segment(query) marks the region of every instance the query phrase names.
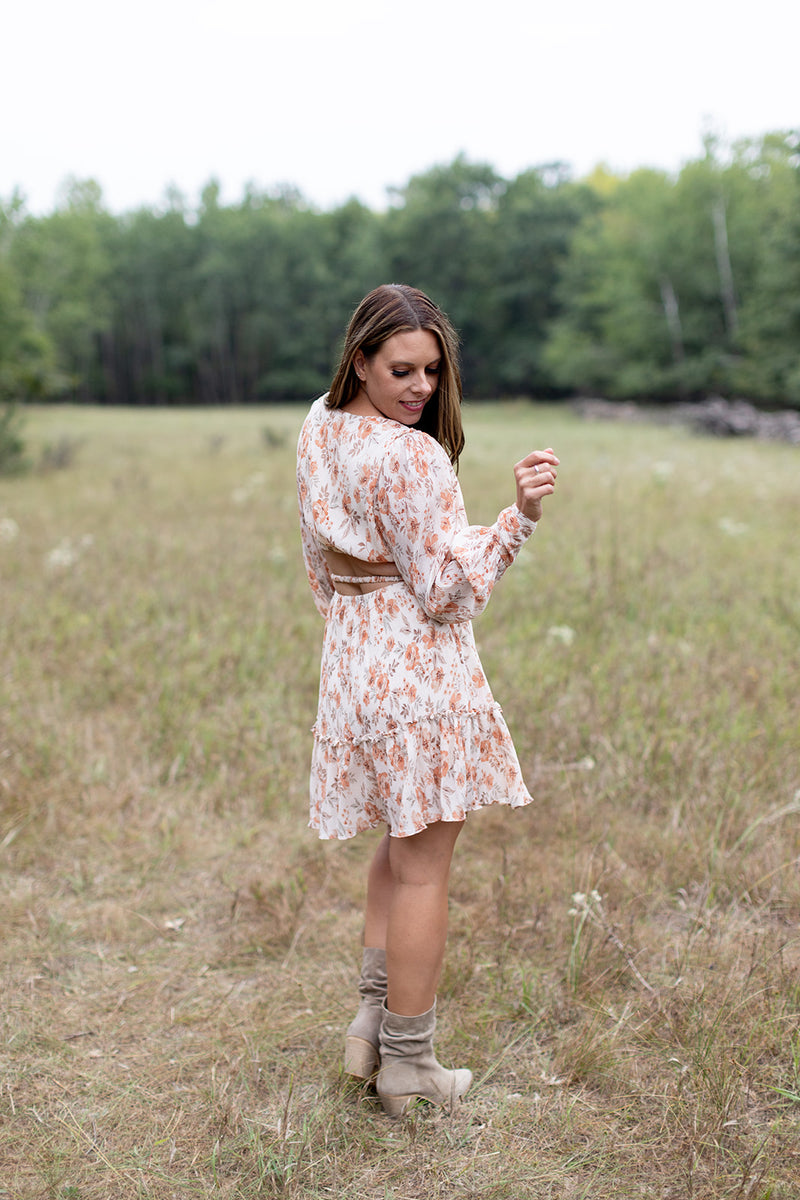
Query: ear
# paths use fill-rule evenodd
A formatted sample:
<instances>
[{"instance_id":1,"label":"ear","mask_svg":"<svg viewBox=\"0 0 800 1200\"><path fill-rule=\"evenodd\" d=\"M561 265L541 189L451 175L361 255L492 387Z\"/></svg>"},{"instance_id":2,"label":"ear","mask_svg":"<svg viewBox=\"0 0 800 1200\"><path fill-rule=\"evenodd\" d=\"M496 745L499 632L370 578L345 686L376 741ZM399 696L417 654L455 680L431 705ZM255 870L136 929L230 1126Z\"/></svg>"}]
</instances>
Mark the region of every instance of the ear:
<instances>
[{"instance_id":1,"label":"ear","mask_svg":"<svg viewBox=\"0 0 800 1200\"><path fill-rule=\"evenodd\" d=\"M365 376L366 360L362 350L358 349L356 352L353 359L353 366L358 377L363 383Z\"/></svg>"}]
</instances>

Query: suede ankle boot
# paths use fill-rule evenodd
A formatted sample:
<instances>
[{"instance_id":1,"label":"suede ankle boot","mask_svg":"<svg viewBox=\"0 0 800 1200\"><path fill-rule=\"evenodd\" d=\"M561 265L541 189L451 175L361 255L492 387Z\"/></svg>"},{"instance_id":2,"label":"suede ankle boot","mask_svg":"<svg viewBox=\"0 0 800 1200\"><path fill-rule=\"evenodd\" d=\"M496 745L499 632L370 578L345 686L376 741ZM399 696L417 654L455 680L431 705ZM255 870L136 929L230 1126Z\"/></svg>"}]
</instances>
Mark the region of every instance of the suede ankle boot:
<instances>
[{"instance_id":1,"label":"suede ankle boot","mask_svg":"<svg viewBox=\"0 0 800 1200\"><path fill-rule=\"evenodd\" d=\"M451 1110L466 1092L472 1081L472 1074L468 1069L447 1070L437 1062L433 1049L433 1039L435 1027L435 1004L428 1012L415 1016L403 1016L389 1012L385 1007L380 1034L380 1070L375 1084L385 1112L391 1117L399 1117L417 1100L425 1100Z\"/></svg>"},{"instance_id":2,"label":"suede ankle boot","mask_svg":"<svg viewBox=\"0 0 800 1200\"><path fill-rule=\"evenodd\" d=\"M379 1063L379 1036L387 987L386 958L385 950L376 948L364 948L361 974L358 988L361 1000L357 1014L346 1031L344 1068L345 1073L359 1079L368 1080L375 1076Z\"/></svg>"}]
</instances>

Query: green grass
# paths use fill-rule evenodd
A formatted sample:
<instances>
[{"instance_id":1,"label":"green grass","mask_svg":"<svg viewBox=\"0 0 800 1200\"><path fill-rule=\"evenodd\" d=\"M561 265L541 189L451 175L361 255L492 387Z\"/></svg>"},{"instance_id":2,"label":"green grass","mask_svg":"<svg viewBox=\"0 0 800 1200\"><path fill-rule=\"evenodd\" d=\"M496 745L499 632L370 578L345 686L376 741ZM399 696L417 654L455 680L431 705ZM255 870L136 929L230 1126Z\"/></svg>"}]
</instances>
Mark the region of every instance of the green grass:
<instances>
[{"instance_id":1,"label":"green grass","mask_svg":"<svg viewBox=\"0 0 800 1200\"><path fill-rule=\"evenodd\" d=\"M396 1124L340 1078L341 1035L353 1009L365 868L377 835L321 844L306 827L307 774L322 629L300 565L293 478L300 408L200 412L31 409L26 416L31 473L0 481L0 984L0 1199L274 1197L424 1200L795 1198L800 1167L800 739L798 727L800 596L798 449L780 445L696 439L681 428L584 422L555 406L469 406L461 478L472 521L490 521L513 497L512 462L533 445L554 445L563 465L543 523L475 626L486 670L511 726L536 806L473 815L460 840L452 882L451 935L440 998L440 1058L472 1067L478 1081L458 1115L417 1114Z\"/></svg>"}]
</instances>

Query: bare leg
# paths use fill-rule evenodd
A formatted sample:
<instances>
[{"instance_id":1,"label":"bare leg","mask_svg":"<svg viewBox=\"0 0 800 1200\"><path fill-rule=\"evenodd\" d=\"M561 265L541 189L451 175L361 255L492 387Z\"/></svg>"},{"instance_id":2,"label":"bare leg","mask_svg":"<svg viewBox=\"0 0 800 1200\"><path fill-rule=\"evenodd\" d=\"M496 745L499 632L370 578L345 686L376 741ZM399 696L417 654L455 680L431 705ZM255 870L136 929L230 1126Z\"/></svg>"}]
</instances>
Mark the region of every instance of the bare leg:
<instances>
[{"instance_id":1,"label":"bare leg","mask_svg":"<svg viewBox=\"0 0 800 1200\"><path fill-rule=\"evenodd\" d=\"M344 1070L351 1076L365 1080L372 1078L379 1064L379 1035L387 989L386 960L386 930L393 885L389 857L389 837L387 832L380 842L374 854L368 877L366 913L364 931L364 946L359 984L360 1004L355 1017L346 1031Z\"/></svg>"},{"instance_id":2,"label":"bare leg","mask_svg":"<svg viewBox=\"0 0 800 1200\"><path fill-rule=\"evenodd\" d=\"M389 857L390 839L387 831L377 848L370 867L367 885L367 896L364 935L364 946L385 949L388 919L393 889L393 881Z\"/></svg>"},{"instance_id":3,"label":"bare leg","mask_svg":"<svg viewBox=\"0 0 800 1200\"><path fill-rule=\"evenodd\" d=\"M387 1008L394 1013L411 1017L427 1012L433 1005L440 976L447 934L449 874L453 850L464 822L438 821L418 834L404 838L388 838L388 860L392 882L386 927L388 987ZM376 891L376 895L387 896L384 888ZM381 867L381 880L386 878Z\"/></svg>"},{"instance_id":4,"label":"bare leg","mask_svg":"<svg viewBox=\"0 0 800 1200\"><path fill-rule=\"evenodd\" d=\"M441 822L431 825L418 834L404 838L391 838L386 833L375 851L368 875L364 946L386 949L389 980L388 1008L403 1015L416 1015L430 1008L434 1000L442 965L447 933L447 904L449 872L454 846L464 822Z\"/></svg>"}]
</instances>

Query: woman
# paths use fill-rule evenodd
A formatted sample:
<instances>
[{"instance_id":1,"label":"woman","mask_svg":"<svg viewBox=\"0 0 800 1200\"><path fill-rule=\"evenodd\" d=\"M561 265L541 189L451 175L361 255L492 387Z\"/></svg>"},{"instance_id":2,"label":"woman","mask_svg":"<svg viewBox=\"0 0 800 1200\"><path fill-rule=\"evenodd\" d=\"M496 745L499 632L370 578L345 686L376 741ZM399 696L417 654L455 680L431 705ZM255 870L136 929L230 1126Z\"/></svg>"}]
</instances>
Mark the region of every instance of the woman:
<instances>
[{"instance_id":1,"label":"woman","mask_svg":"<svg viewBox=\"0 0 800 1200\"><path fill-rule=\"evenodd\" d=\"M386 826L368 876L359 1012L347 1031L345 1071L361 1079L373 1078L386 1113L397 1116L416 1098L450 1106L470 1087L471 1072L441 1068L433 1052L436 992L446 942L448 877L453 849L467 812L497 802L519 807L531 802L504 719L489 690L475 647L470 620L485 608L494 586L533 531L541 515L543 498L554 491L558 460L551 449L531 452L515 468L516 500L491 527L469 527L454 468L464 444L456 335L447 318L425 294L405 285L383 285L365 297L350 320L341 361L329 392L314 403L302 427L298 448L298 491L304 559L315 601L326 622L311 775L311 824L322 838L347 838L369 827Z\"/></svg>"}]
</instances>

